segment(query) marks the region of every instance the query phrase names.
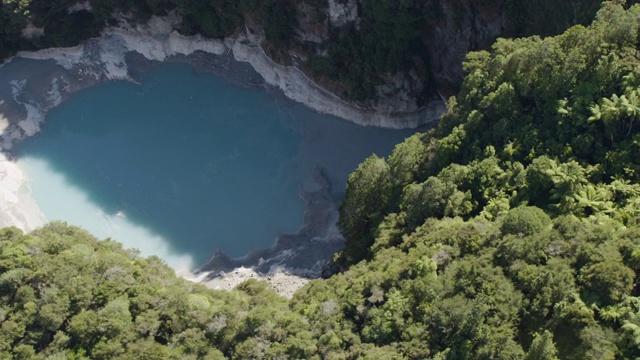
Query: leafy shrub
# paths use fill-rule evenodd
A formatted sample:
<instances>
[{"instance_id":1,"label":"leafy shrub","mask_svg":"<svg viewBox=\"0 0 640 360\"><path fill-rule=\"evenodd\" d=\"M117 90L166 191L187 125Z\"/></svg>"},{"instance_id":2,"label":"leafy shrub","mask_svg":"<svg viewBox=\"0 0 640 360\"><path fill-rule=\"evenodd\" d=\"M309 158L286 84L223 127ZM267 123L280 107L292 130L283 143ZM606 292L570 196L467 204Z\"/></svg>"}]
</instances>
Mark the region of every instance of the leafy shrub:
<instances>
[{"instance_id":1,"label":"leafy shrub","mask_svg":"<svg viewBox=\"0 0 640 360\"><path fill-rule=\"evenodd\" d=\"M537 207L529 206L523 206L511 210L506 214L502 222L500 229L503 234L511 234L527 236L536 234L546 229L551 223L551 219L544 211Z\"/></svg>"}]
</instances>

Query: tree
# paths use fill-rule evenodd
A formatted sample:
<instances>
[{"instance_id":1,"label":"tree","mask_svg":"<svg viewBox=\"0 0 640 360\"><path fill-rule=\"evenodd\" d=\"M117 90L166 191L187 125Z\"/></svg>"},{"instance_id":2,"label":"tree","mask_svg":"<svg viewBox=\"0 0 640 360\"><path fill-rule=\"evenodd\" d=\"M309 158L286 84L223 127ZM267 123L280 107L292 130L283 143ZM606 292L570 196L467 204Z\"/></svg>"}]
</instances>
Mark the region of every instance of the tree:
<instances>
[{"instance_id":1,"label":"tree","mask_svg":"<svg viewBox=\"0 0 640 360\"><path fill-rule=\"evenodd\" d=\"M372 232L382 220L384 211L387 207L391 194L391 183L389 166L384 159L372 155L359 165L356 171L349 176L345 198L339 210L340 216L338 224L346 240L344 249L340 252L339 257L342 264L353 264L367 257L368 249L373 242Z\"/></svg>"},{"instance_id":2,"label":"tree","mask_svg":"<svg viewBox=\"0 0 640 360\"><path fill-rule=\"evenodd\" d=\"M452 217L464 215L470 213L472 209L471 196L470 192L461 192L454 183L442 181L437 177L431 177L423 183L419 184L411 184L405 187L401 203L401 209L407 213L407 227L411 229L422 224L428 217L439 217L448 216Z\"/></svg>"},{"instance_id":3,"label":"tree","mask_svg":"<svg viewBox=\"0 0 640 360\"><path fill-rule=\"evenodd\" d=\"M557 356L558 352L555 346L553 339L553 335L548 331L546 330L542 333L535 333L533 341L526 355L525 360L558 360Z\"/></svg>"},{"instance_id":4,"label":"tree","mask_svg":"<svg viewBox=\"0 0 640 360\"><path fill-rule=\"evenodd\" d=\"M608 305L621 301L625 295L629 295L634 285L635 273L623 264L609 260L589 265L582 269L579 278L587 291L596 296L595 300L597 304Z\"/></svg>"},{"instance_id":5,"label":"tree","mask_svg":"<svg viewBox=\"0 0 640 360\"><path fill-rule=\"evenodd\" d=\"M428 133L419 133L411 136L401 143L396 146L387 161L390 167L391 177L395 191L401 190L407 185L414 182L425 180L426 175L426 171L429 165L430 158L433 154L433 149L428 145L432 140L432 136Z\"/></svg>"},{"instance_id":6,"label":"tree","mask_svg":"<svg viewBox=\"0 0 640 360\"><path fill-rule=\"evenodd\" d=\"M547 214L539 208L531 206L523 206L510 210L505 216L500 227L502 234L511 234L523 236L533 235L537 233L541 232L551 225L551 220Z\"/></svg>"}]
</instances>

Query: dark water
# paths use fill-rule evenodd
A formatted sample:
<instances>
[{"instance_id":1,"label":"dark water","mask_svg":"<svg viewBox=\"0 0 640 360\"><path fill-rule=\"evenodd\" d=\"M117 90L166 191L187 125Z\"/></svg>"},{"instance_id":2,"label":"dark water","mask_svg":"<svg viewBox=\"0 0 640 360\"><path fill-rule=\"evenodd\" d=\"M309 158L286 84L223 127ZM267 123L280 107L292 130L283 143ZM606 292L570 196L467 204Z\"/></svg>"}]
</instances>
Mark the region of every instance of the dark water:
<instances>
[{"instance_id":1,"label":"dark water","mask_svg":"<svg viewBox=\"0 0 640 360\"><path fill-rule=\"evenodd\" d=\"M337 119L317 114L265 91L234 86L212 75L195 73L189 66L177 64L162 64L141 75L139 85L124 81L105 83L79 93L49 113L41 133L21 143L18 150L19 163L28 174L33 196L49 220L60 219L86 228L100 237L111 237L130 247L139 247L144 255L156 254L175 267L192 267L202 264L219 248L233 256L240 256L255 248L270 246L279 232L294 232L300 226L304 209L298 191L299 184L309 179L313 165L322 166L333 181L336 192L342 191L349 172L370 153L385 155L410 132L359 127Z\"/></svg>"}]
</instances>

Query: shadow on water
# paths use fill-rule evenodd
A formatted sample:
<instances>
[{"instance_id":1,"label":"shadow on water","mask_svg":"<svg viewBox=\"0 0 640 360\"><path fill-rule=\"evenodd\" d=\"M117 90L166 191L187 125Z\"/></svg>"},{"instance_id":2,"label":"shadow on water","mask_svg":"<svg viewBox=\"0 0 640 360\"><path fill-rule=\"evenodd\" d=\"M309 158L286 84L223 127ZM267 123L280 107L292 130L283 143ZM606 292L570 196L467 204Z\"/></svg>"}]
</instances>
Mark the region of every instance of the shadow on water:
<instances>
[{"instance_id":1,"label":"shadow on water","mask_svg":"<svg viewBox=\"0 0 640 360\"><path fill-rule=\"evenodd\" d=\"M61 106L50 111L41 133L22 142L17 152L18 158L42 159L70 185L86 192L89 201L110 216L126 214L126 219L167 240L175 252L192 255L196 265L204 263L217 248L232 256L241 256L254 248L270 247L279 232L293 232L300 226L304 209L298 191L300 184L310 177L314 164L324 169L338 193L342 191L348 175L368 154L388 155L396 142L403 140L412 131L393 131L361 127L310 111L297 104L282 100L281 95L230 85L211 75L197 74L186 65L164 64L140 75L140 85L124 82L105 83L76 94ZM55 208L43 210L49 219L57 219ZM47 179L30 180L46 191ZM134 242L116 238L127 246L136 246ZM34 191L35 199L40 203L39 194ZM59 204L66 199L55 199Z\"/></svg>"}]
</instances>

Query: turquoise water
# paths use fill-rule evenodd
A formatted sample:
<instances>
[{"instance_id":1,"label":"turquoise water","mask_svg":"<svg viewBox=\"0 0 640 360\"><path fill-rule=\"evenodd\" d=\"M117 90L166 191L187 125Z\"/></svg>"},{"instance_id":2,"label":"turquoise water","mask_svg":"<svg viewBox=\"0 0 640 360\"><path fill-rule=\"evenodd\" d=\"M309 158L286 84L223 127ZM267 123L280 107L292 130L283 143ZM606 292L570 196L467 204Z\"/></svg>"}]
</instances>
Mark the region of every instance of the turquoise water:
<instances>
[{"instance_id":1,"label":"turquoise water","mask_svg":"<svg viewBox=\"0 0 640 360\"><path fill-rule=\"evenodd\" d=\"M240 256L255 248L270 246L279 232L295 232L301 224L304 205L298 194L299 185L309 178L314 164L324 167L340 192L348 174L371 152L385 155L409 133L360 127L306 110L265 91L232 85L212 75L195 73L189 66L178 64L162 64L141 75L137 84L122 81L105 83L75 94L60 106L50 111L41 132L21 143L17 151L18 162L28 175L33 196L49 220L60 219L86 228L100 237L111 237L130 247L140 248L143 255L158 255L175 267L193 267L203 264L218 248L233 256Z\"/></svg>"}]
</instances>

